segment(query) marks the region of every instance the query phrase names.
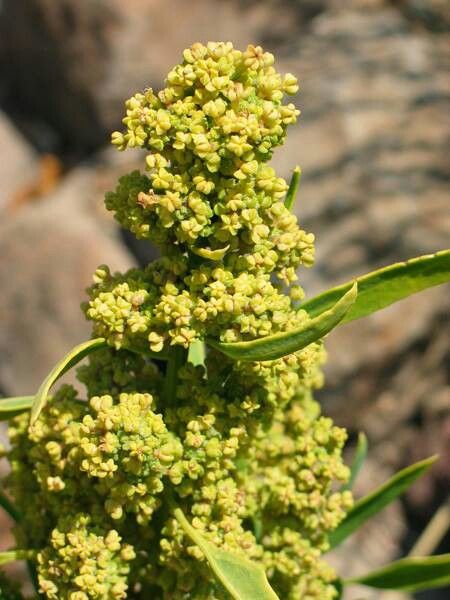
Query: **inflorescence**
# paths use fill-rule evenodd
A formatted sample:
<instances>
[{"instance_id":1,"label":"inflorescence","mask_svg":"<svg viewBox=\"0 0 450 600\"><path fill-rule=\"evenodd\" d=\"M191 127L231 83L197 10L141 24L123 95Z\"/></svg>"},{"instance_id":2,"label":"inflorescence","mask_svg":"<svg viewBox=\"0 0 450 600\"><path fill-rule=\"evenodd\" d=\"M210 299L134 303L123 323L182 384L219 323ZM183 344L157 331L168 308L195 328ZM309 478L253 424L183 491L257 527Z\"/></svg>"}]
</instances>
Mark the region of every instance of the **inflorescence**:
<instances>
[{"instance_id":1,"label":"inflorescence","mask_svg":"<svg viewBox=\"0 0 450 600\"><path fill-rule=\"evenodd\" d=\"M319 341L298 352L270 362L239 362L208 348L205 365L181 364L172 398L164 392L164 357L177 349L186 353L193 342L213 338L227 342L255 339L300 326L310 318L294 304L304 294L297 282L297 268L313 264L314 236L302 230L284 202L288 185L266 164L300 112L283 98L298 91L297 79L289 73L283 77L274 69L274 56L255 46L239 52L229 43L195 44L184 52L184 60L168 74L167 87L157 94L149 88L126 102L125 131L113 133L113 143L120 151L137 146L146 152L145 170L122 176L116 189L106 195L106 205L123 227L160 247L161 257L144 268L113 275L105 265L98 268L83 311L93 324L93 334L106 338L109 348L95 352L77 374L87 390L88 401L83 401L69 385L59 388L30 433L26 415L15 418L10 428L12 470L6 483L24 518L16 531L19 547L37 549L37 573L41 593L50 600L110 600L152 598L163 600L219 600L226 597L205 563L202 553L187 537L173 515L172 506L179 505L193 526L217 546L261 563L280 599L331 600L337 596L334 571L319 558L328 548L328 534L341 522L352 503L351 493L337 491L336 482L345 482L349 474L341 455L347 434L322 415L311 393L322 384L323 347Z\"/></svg>"}]
</instances>

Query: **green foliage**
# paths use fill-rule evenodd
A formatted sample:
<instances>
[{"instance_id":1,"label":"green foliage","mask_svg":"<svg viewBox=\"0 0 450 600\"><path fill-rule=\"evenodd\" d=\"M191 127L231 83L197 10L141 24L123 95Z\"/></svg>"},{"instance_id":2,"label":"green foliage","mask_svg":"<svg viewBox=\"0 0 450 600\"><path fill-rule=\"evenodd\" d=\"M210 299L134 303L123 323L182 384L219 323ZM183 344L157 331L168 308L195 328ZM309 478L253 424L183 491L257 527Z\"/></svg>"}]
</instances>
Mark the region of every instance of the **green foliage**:
<instances>
[{"instance_id":1,"label":"green foliage","mask_svg":"<svg viewBox=\"0 0 450 600\"><path fill-rule=\"evenodd\" d=\"M358 583L374 588L396 590L412 593L450 585L450 553L445 555L425 557L412 557L399 560L383 568L377 570L365 575L353 578L345 582L347 584Z\"/></svg>"},{"instance_id":2,"label":"green foliage","mask_svg":"<svg viewBox=\"0 0 450 600\"><path fill-rule=\"evenodd\" d=\"M8 564L8 563L20 560L26 560L34 557L35 553L34 551L22 550L13 550L7 551L0 552L0 565Z\"/></svg>"},{"instance_id":3,"label":"green foliage","mask_svg":"<svg viewBox=\"0 0 450 600\"><path fill-rule=\"evenodd\" d=\"M0 491L0 507L15 521L19 521L20 517L19 513L9 499Z\"/></svg>"},{"instance_id":4,"label":"green foliage","mask_svg":"<svg viewBox=\"0 0 450 600\"><path fill-rule=\"evenodd\" d=\"M357 284L355 283L333 307L316 317L308 321L300 327L289 331L246 342L226 343L217 342L208 338L207 343L235 360L252 361L264 361L277 359L301 350L310 344L319 340L336 327L350 309L357 297Z\"/></svg>"},{"instance_id":5,"label":"green foliage","mask_svg":"<svg viewBox=\"0 0 450 600\"><path fill-rule=\"evenodd\" d=\"M344 490L351 490L367 456L368 450L368 443L367 438L364 433L360 432L358 436L358 440L353 460L350 471L350 476L349 480L343 487Z\"/></svg>"},{"instance_id":6,"label":"green foliage","mask_svg":"<svg viewBox=\"0 0 450 600\"><path fill-rule=\"evenodd\" d=\"M215 575L234 600L252 600L256 597L260 600L277 600L278 597L269 585L263 568L241 556L217 548L212 544L206 541L199 532L194 529L188 522L180 509L175 509L174 514L185 531L196 545L201 549Z\"/></svg>"},{"instance_id":7,"label":"green foliage","mask_svg":"<svg viewBox=\"0 0 450 600\"><path fill-rule=\"evenodd\" d=\"M402 494L422 475L433 465L437 457L434 456L414 464L398 472L384 484L368 495L358 500L342 522L330 535L330 543L331 547L337 546L358 529L370 518L376 514L396 499Z\"/></svg>"},{"instance_id":8,"label":"green foliage","mask_svg":"<svg viewBox=\"0 0 450 600\"><path fill-rule=\"evenodd\" d=\"M31 409L30 424L30 429L34 426L43 408L45 407L50 389L58 379L90 353L100 348L105 347L106 344L104 338L97 338L80 344L71 350L64 358L59 361L44 380L41 385L36 395Z\"/></svg>"},{"instance_id":9,"label":"green foliage","mask_svg":"<svg viewBox=\"0 0 450 600\"><path fill-rule=\"evenodd\" d=\"M204 342L197 340L190 345L188 355L188 361L195 366L204 365L206 356L206 350Z\"/></svg>"},{"instance_id":10,"label":"green foliage","mask_svg":"<svg viewBox=\"0 0 450 600\"><path fill-rule=\"evenodd\" d=\"M34 400L34 396L23 396L19 397L4 398L0 399L0 421L8 420L22 413L31 409Z\"/></svg>"},{"instance_id":11,"label":"green foliage","mask_svg":"<svg viewBox=\"0 0 450 600\"><path fill-rule=\"evenodd\" d=\"M404 262L397 263L362 276L356 279L358 286L358 297L351 309L343 319L343 323L361 318L386 307L413 294L431 287L450 281L450 250L444 250L432 255L426 255L414 258ZM352 281L326 291L302 304L301 308L305 310L313 317L330 308L355 282Z\"/></svg>"}]
</instances>

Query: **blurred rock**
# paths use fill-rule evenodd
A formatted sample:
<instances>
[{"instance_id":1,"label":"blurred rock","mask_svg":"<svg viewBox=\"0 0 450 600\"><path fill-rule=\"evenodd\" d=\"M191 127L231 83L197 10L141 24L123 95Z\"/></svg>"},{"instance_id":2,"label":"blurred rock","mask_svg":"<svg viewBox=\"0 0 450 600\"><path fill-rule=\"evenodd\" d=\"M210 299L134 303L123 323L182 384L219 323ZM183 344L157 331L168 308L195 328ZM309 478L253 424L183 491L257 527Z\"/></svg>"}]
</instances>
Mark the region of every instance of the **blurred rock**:
<instances>
[{"instance_id":1,"label":"blurred rock","mask_svg":"<svg viewBox=\"0 0 450 600\"><path fill-rule=\"evenodd\" d=\"M411 19L414 23L422 25L431 31L440 32L448 32L450 28L450 3L446 0L399 0L398 5L408 19Z\"/></svg>"},{"instance_id":2,"label":"blurred rock","mask_svg":"<svg viewBox=\"0 0 450 600\"><path fill-rule=\"evenodd\" d=\"M90 284L93 272L99 264L108 263L113 270L125 270L134 264L132 258L115 237L113 228L94 216L85 200L95 195L94 170L79 169L66 179L53 196L36 205L30 205L0 225L0 287L2 291L0 301L0 390L7 395L31 394L35 391L52 366L72 347L90 336L90 327L80 309L80 303L85 297L84 289Z\"/></svg>"},{"instance_id":3,"label":"blurred rock","mask_svg":"<svg viewBox=\"0 0 450 600\"><path fill-rule=\"evenodd\" d=\"M38 161L38 155L12 124L6 115L0 111L0 146L3 150L0 165L0 211L2 211L9 205L18 189L29 181L34 176L37 171Z\"/></svg>"},{"instance_id":4,"label":"blurred rock","mask_svg":"<svg viewBox=\"0 0 450 600\"><path fill-rule=\"evenodd\" d=\"M239 47L256 42L268 31L273 39L284 39L286 30L292 32L296 22L294 9L286 4L281 11L279 2L272 0L262 3L230 1L226 2L167 0L97 0L93 2L78 0L29 0L23 2L4 0L0 9L0 51L6 85L6 94L14 111L24 111L45 119L59 133L64 148L94 148L106 142L112 130L120 126L124 100L137 90L150 86L160 86L169 68L178 62L183 49L196 41L231 40Z\"/></svg>"}]
</instances>

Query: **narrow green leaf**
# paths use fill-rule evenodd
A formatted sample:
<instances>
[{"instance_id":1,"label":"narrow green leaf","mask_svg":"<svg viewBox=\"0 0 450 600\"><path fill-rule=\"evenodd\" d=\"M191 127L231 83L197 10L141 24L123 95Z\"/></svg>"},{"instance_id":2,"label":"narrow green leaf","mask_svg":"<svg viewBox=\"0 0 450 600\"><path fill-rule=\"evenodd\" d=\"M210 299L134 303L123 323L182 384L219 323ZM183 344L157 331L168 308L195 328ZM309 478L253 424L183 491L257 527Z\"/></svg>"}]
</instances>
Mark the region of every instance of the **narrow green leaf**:
<instances>
[{"instance_id":1,"label":"narrow green leaf","mask_svg":"<svg viewBox=\"0 0 450 600\"><path fill-rule=\"evenodd\" d=\"M296 166L293 172L289 187L286 195L284 203L286 207L290 210L292 209L294 204L299 185L301 176L301 168L298 166Z\"/></svg>"},{"instance_id":2,"label":"narrow green leaf","mask_svg":"<svg viewBox=\"0 0 450 600\"><path fill-rule=\"evenodd\" d=\"M212 250L209 248L192 248L192 252L197 255L203 258L213 261L220 261L224 256L230 247L230 245L228 245L223 248Z\"/></svg>"},{"instance_id":3,"label":"narrow green leaf","mask_svg":"<svg viewBox=\"0 0 450 600\"><path fill-rule=\"evenodd\" d=\"M356 448L355 453L351 467L351 472L349 480L347 484L342 487L342 491L351 490L367 456L368 449L368 445L367 438L363 432L359 432L358 440Z\"/></svg>"},{"instance_id":4,"label":"narrow green leaf","mask_svg":"<svg viewBox=\"0 0 450 600\"><path fill-rule=\"evenodd\" d=\"M196 340L190 344L188 354L188 361L195 366L204 365L206 351L204 342L201 340Z\"/></svg>"},{"instance_id":5,"label":"narrow green leaf","mask_svg":"<svg viewBox=\"0 0 450 600\"><path fill-rule=\"evenodd\" d=\"M185 532L202 551L216 577L230 594L234 600L278 600L277 596L269 584L264 571L260 565L249 560L218 548L211 543L204 539L202 535L189 524L181 509L177 508L173 513Z\"/></svg>"},{"instance_id":6,"label":"narrow green leaf","mask_svg":"<svg viewBox=\"0 0 450 600\"><path fill-rule=\"evenodd\" d=\"M358 286L358 296L355 302L343 319L342 323L350 322L382 309L408 296L431 287L450 281L450 250L444 250L435 254L417 257L405 262L397 263L364 275L356 279ZM353 285L353 281L351 281L326 291L302 304L300 308L304 309L313 317L330 308L341 295Z\"/></svg>"},{"instance_id":7,"label":"narrow green leaf","mask_svg":"<svg viewBox=\"0 0 450 600\"><path fill-rule=\"evenodd\" d=\"M400 590L406 592L413 593L445 586L450 584L450 554L440 555L422 558L415 557L407 558L396 561L385 567L362 576L353 578L344 582L346 584L358 583L371 587L381 589Z\"/></svg>"},{"instance_id":8,"label":"narrow green leaf","mask_svg":"<svg viewBox=\"0 0 450 600\"><path fill-rule=\"evenodd\" d=\"M384 484L371 493L357 501L346 517L336 529L330 534L329 539L331 548L336 547L370 518L396 499L405 491L422 475L432 466L438 457L434 456L416 463L398 472Z\"/></svg>"},{"instance_id":9,"label":"narrow green leaf","mask_svg":"<svg viewBox=\"0 0 450 600\"><path fill-rule=\"evenodd\" d=\"M336 599L337 600L341 600L342 596L343 596L344 582L340 578L333 582L333 584L336 589L338 595Z\"/></svg>"},{"instance_id":10,"label":"narrow green leaf","mask_svg":"<svg viewBox=\"0 0 450 600\"><path fill-rule=\"evenodd\" d=\"M10 551L6 551L0 552L0 565L3 565L12 562L20 560L28 560L34 557L37 551L31 550L12 550Z\"/></svg>"},{"instance_id":11,"label":"narrow green leaf","mask_svg":"<svg viewBox=\"0 0 450 600\"><path fill-rule=\"evenodd\" d=\"M223 353L236 360L249 361L264 361L273 360L295 352L322 338L332 330L344 317L355 301L358 292L356 282L338 301L334 306L297 329L286 332L280 333L250 341L231 343L223 343L216 340L207 339L207 343Z\"/></svg>"},{"instance_id":12,"label":"narrow green leaf","mask_svg":"<svg viewBox=\"0 0 450 600\"><path fill-rule=\"evenodd\" d=\"M18 522L20 518L20 514L19 512L14 506L7 496L5 495L0 491L0 505L3 509L14 521Z\"/></svg>"},{"instance_id":13,"label":"narrow green leaf","mask_svg":"<svg viewBox=\"0 0 450 600\"><path fill-rule=\"evenodd\" d=\"M5 495L0 491L0 505L11 518L17 523L19 523L21 516L20 512L19 512ZM38 591L39 587L35 565L33 561L35 557L34 551L30 551L30 555L25 556L27 563L27 568L29 573L30 579L36 591ZM1 600L1 593L0 595L0 600Z\"/></svg>"},{"instance_id":14,"label":"narrow green leaf","mask_svg":"<svg viewBox=\"0 0 450 600\"><path fill-rule=\"evenodd\" d=\"M49 392L54 383L71 368L79 362L86 356L94 351L107 345L104 338L96 338L78 345L71 350L63 359L59 361L42 383L35 397L31 411L30 424L30 428L33 427L46 403Z\"/></svg>"},{"instance_id":15,"label":"narrow green leaf","mask_svg":"<svg viewBox=\"0 0 450 600\"><path fill-rule=\"evenodd\" d=\"M34 396L23 396L19 397L15 397L5 398L0 399L0 421L8 420L26 411L31 409L34 400Z\"/></svg>"}]
</instances>

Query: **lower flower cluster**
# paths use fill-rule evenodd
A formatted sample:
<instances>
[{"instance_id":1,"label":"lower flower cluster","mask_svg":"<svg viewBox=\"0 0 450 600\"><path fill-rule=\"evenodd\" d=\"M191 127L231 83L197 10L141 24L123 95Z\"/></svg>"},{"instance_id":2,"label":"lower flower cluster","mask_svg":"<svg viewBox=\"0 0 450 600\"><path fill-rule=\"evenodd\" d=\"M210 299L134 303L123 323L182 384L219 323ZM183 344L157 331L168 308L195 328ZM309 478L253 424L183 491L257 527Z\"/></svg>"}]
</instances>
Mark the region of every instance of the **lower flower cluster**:
<instances>
[{"instance_id":1,"label":"lower flower cluster","mask_svg":"<svg viewBox=\"0 0 450 600\"><path fill-rule=\"evenodd\" d=\"M51 532L50 544L38 554L38 566L40 589L50 600L58 600L63 597L73 600L89 600L89 598L105 598L118 599L125 598L127 588L126 577L130 571L128 563L135 558L135 552L130 544L123 544L120 536L114 528L106 531L92 524L90 516L81 513L61 518L57 525Z\"/></svg>"},{"instance_id":2,"label":"lower flower cluster","mask_svg":"<svg viewBox=\"0 0 450 600\"><path fill-rule=\"evenodd\" d=\"M89 402L80 400L72 387L63 385L47 405L32 434L23 415L11 421L9 457L12 469L6 484L23 517L15 533L21 546L38 550L37 573L41 592L50 600L104 600L152 598L163 600L219 600L227 597L210 572L201 552L187 537L173 515L173 506L180 506L192 525L213 544L261 563L280 598L334 599L334 571L319 557L328 548L327 535L341 521L352 502L350 493L334 491L336 481L346 482L349 470L342 463L341 453L346 433L321 415L310 391L321 384L320 366L324 354L320 344L313 344L301 352L267 363L244 363L229 361L211 350L204 367L188 363L180 369L175 405L168 407L155 391L155 364L125 350L105 349L91 356L89 363L78 373L91 395ZM119 365L127 365L138 390L131 390L131 379Z\"/></svg>"}]
</instances>

